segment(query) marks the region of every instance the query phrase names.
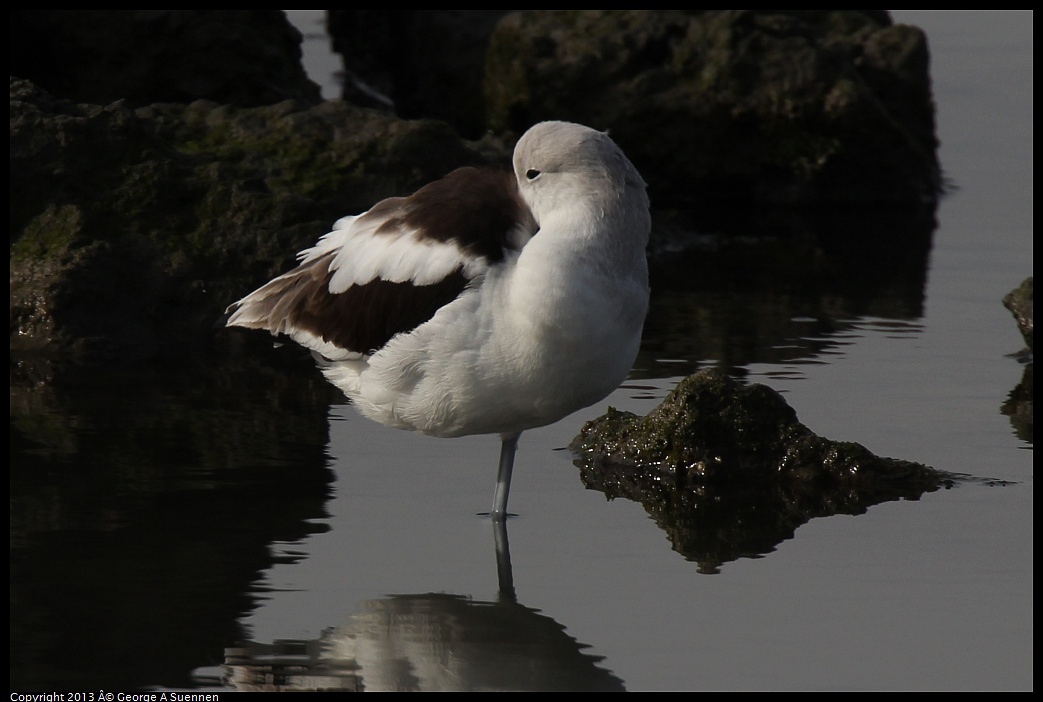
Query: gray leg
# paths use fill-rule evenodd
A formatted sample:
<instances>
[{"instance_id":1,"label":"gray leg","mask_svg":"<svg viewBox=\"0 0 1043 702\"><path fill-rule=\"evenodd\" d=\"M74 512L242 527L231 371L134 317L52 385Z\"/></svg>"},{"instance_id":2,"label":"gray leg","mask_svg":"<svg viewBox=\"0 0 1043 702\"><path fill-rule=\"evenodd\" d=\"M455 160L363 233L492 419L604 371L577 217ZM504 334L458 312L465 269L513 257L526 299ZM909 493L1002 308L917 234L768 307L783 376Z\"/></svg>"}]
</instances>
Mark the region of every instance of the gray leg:
<instances>
[{"instance_id":1,"label":"gray leg","mask_svg":"<svg viewBox=\"0 0 1043 702\"><path fill-rule=\"evenodd\" d=\"M513 580L513 575L506 524L506 520L493 520L498 580L499 587L498 592L498 602L502 604L517 602Z\"/></svg>"},{"instance_id":2,"label":"gray leg","mask_svg":"<svg viewBox=\"0 0 1043 702\"><path fill-rule=\"evenodd\" d=\"M509 435L501 436L502 443L497 482L495 487L493 505L490 515L493 520L504 520L507 516L507 505L515 455L520 432Z\"/></svg>"}]
</instances>

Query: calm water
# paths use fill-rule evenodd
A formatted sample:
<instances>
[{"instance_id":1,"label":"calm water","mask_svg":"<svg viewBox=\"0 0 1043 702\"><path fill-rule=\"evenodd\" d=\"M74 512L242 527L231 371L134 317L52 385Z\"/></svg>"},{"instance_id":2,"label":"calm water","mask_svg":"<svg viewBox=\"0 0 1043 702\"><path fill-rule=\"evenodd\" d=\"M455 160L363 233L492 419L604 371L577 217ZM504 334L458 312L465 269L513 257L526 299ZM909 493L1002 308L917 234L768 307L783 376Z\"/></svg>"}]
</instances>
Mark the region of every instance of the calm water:
<instances>
[{"instance_id":1,"label":"calm water","mask_svg":"<svg viewBox=\"0 0 1043 702\"><path fill-rule=\"evenodd\" d=\"M1033 689L1033 490L1031 434L1018 434L1002 408L1025 370L1012 355L1024 345L1000 298L1032 273L1032 12L902 11L895 19L923 27L930 38L942 164L954 188L930 222L910 222L887 212L798 223L837 247L825 253L831 269L808 282L807 252L790 243L766 259L750 250L699 250L687 264L705 273L695 285L661 265L644 348L631 380L605 402L521 439L507 535L475 516L491 499L499 441L489 436L441 442L364 422L322 383L305 355L260 342L231 365L99 370L24 366L12 377L11 690L315 687L435 689L559 688L649 690ZM805 424L824 437L859 442L876 452L990 480L870 508L865 514L813 519L758 553L726 554L711 568L636 502L585 489L565 447L584 422L612 406L645 414L688 372L714 364L782 391ZM854 227L868 228L879 239L913 242L875 256L836 244ZM308 67L320 82L332 71L319 59ZM720 273L734 258L748 278Z\"/></svg>"}]
</instances>

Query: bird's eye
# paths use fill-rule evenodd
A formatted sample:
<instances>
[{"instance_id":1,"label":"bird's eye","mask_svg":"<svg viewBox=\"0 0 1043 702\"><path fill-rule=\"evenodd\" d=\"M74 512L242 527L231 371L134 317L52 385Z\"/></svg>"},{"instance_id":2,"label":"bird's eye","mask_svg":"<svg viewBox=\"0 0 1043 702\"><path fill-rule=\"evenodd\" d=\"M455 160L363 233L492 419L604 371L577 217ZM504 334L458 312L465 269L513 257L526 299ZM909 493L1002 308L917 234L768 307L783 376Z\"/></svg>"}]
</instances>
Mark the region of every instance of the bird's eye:
<instances>
[{"instance_id":1,"label":"bird's eye","mask_svg":"<svg viewBox=\"0 0 1043 702\"><path fill-rule=\"evenodd\" d=\"M526 176L529 181L536 179L539 176L541 172L535 169L530 169L526 171Z\"/></svg>"}]
</instances>

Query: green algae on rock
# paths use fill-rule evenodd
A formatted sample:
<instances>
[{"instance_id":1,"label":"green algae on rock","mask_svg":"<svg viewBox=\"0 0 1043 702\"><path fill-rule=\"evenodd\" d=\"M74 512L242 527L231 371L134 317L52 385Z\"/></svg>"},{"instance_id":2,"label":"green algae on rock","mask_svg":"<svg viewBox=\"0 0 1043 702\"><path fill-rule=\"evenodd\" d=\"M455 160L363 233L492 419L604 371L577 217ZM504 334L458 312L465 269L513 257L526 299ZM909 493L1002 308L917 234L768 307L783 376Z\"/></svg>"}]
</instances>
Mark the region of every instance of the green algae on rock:
<instances>
[{"instance_id":1,"label":"green algae on rock","mask_svg":"<svg viewBox=\"0 0 1043 702\"><path fill-rule=\"evenodd\" d=\"M797 527L815 517L864 513L869 506L898 499L917 500L922 494L953 485L957 477L911 461L879 457L858 443L833 441L817 436L798 420L795 412L776 391L759 384L744 385L713 368L685 378L657 408L644 417L612 409L604 416L587 423L571 444L585 486L604 492L608 498L625 497L641 502L686 558L699 562L702 572L716 572L722 563L742 557L756 557L773 550L778 543L792 537Z\"/></svg>"},{"instance_id":2,"label":"green algae on rock","mask_svg":"<svg viewBox=\"0 0 1043 702\"><path fill-rule=\"evenodd\" d=\"M1022 282L1020 286L1007 294L1003 299L1003 304L1014 316L1030 353L1033 349L1033 278L1029 277Z\"/></svg>"},{"instance_id":3,"label":"green algae on rock","mask_svg":"<svg viewBox=\"0 0 1043 702\"><path fill-rule=\"evenodd\" d=\"M886 481L923 488L938 484L940 473L918 463L876 456L858 443L833 441L817 436L797 420L796 413L777 392L761 384L743 385L717 370L706 370L684 379L660 406L643 418L614 410L586 425L570 447L590 459L639 466L655 466L657 470L682 476L685 482L694 485L724 484L738 480L775 479L815 480L824 483L862 483Z\"/></svg>"}]
</instances>

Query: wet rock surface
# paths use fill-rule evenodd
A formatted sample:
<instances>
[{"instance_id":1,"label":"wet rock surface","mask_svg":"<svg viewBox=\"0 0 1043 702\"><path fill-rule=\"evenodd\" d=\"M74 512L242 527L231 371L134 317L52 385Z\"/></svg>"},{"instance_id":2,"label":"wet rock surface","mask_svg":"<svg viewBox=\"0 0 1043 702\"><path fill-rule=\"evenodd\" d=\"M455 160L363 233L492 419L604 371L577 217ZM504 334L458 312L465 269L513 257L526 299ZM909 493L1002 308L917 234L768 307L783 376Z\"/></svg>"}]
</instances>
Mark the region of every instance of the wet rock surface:
<instances>
[{"instance_id":1,"label":"wet rock surface","mask_svg":"<svg viewBox=\"0 0 1043 702\"><path fill-rule=\"evenodd\" d=\"M704 370L683 380L657 408L644 417L614 410L587 424L571 444L586 487L604 492L609 498L624 497L641 502L668 534L676 549L711 573L724 562L771 552L780 541L791 538L797 527L815 517L862 513L872 505L899 499L915 500L925 493L953 486L958 477L914 462L876 456L860 444L823 439L804 426L779 393L761 384L746 385L717 370Z\"/></svg>"},{"instance_id":2,"label":"wet rock surface","mask_svg":"<svg viewBox=\"0 0 1043 702\"><path fill-rule=\"evenodd\" d=\"M336 101L312 107L291 100L263 107L242 108L205 101L157 104L133 109L120 102L104 106L63 101L26 81L12 79L10 161L13 174L11 185L11 349L83 354L95 358L116 353L138 355L185 355L210 348L226 305L293 264L295 253L329 231L336 218L362 210L391 193L412 191L457 166L481 163L484 159L439 121L406 121Z\"/></svg>"},{"instance_id":3,"label":"wet rock surface","mask_svg":"<svg viewBox=\"0 0 1043 702\"><path fill-rule=\"evenodd\" d=\"M1003 304L1014 316L1020 331L1025 341L1028 350L1031 354L1033 347L1033 278L1029 277L1017 288L1008 293L1003 299Z\"/></svg>"}]
</instances>

